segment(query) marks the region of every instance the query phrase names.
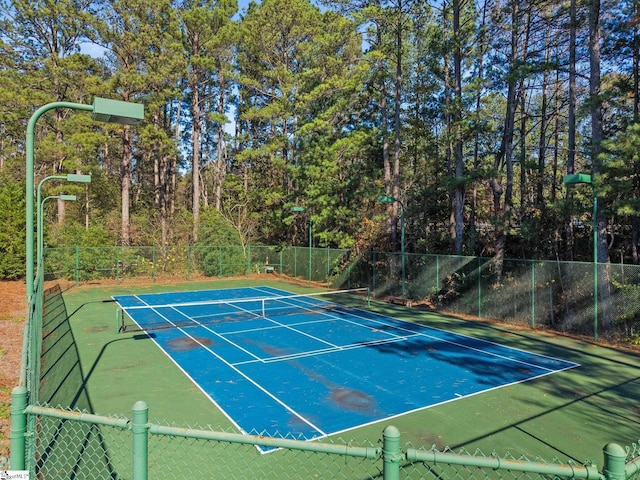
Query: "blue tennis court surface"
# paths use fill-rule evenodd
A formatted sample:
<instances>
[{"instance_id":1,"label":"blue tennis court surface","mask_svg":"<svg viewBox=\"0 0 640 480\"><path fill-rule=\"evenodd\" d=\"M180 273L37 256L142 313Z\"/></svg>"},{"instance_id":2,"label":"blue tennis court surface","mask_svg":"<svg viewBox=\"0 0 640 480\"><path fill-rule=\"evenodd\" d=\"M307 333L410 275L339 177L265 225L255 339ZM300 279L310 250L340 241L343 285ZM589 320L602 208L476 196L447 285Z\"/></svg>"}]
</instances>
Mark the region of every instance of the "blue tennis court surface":
<instances>
[{"instance_id":1,"label":"blue tennis court surface","mask_svg":"<svg viewBox=\"0 0 640 480\"><path fill-rule=\"evenodd\" d=\"M233 289L118 296L112 298L156 343L226 415L242 432L256 434L290 434L307 439L318 438L504 386L529 380L579 366L575 363L506 347L498 344L377 314L363 309L324 307L324 297L288 297L272 300L268 298L292 295L269 286ZM222 303L221 299L244 299L236 305ZM274 302L272 313L264 310L267 302ZM158 328L163 323L172 328Z\"/></svg>"}]
</instances>

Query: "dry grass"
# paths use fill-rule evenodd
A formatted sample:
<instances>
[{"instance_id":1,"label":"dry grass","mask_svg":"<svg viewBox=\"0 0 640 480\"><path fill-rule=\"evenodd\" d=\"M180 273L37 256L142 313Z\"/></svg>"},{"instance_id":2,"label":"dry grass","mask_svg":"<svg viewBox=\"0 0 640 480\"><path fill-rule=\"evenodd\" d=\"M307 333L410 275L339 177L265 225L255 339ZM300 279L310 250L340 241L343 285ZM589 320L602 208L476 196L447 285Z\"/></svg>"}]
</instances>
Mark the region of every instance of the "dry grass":
<instances>
[{"instance_id":1,"label":"dry grass","mask_svg":"<svg viewBox=\"0 0 640 480\"><path fill-rule=\"evenodd\" d=\"M18 382L22 343L22 332L26 314L26 288L23 281L0 281L0 337L2 341L0 345L0 456L9 457L9 421L10 395L12 390Z\"/></svg>"}]
</instances>

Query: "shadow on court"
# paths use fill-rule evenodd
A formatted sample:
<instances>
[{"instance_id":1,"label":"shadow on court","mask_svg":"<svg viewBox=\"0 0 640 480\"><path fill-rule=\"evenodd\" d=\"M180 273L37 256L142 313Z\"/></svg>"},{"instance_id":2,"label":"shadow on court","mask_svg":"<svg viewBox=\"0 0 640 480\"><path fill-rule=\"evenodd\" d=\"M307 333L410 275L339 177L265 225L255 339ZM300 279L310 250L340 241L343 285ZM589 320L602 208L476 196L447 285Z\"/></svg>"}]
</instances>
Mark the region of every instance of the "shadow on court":
<instances>
[{"instance_id":1,"label":"shadow on court","mask_svg":"<svg viewBox=\"0 0 640 480\"><path fill-rule=\"evenodd\" d=\"M589 459L601 463L603 445L610 442L628 445L636 442L640 431L640 409L636 406L640 393L639 354L547 333L466 320L451 316L373 302L372 311L538 354L579 363L579 367L450 402L350 431L350 437L375 441L386 424L393 424L401 430L404 440L428 448L433 444L472 451L478 448L486 453L511 451L515 456L570 459L580 462ZM97 300L105 297L105 289L93 288L66 291L65 298L74 309L71 316L82 365L91 365L83 381L91 392L95 408L101 412L130 415L131 406L138 400L146 400L156 417L180 424L204 423L228 428L229 422L169 359L143 334L115 334L115 305ZM390 376L397 375L397 368L403 357L429 355L471 370L487 384L498 378L504 384L510 373L479 362L475 356L462 353L454 357L449 350L455 347L420 339L402 344L387 344L374 346L388 358L385 368ZM227 281L208 284L212 288L234 287L240 284ZM110 293L129 293L133 287L111 288ZM274 287L295 290L291 285L272 283ZM173 285L158 288L153 291L178 289ZM176 344L176 348L193 348L191 344Z\"/></svg>"}]
</instances>

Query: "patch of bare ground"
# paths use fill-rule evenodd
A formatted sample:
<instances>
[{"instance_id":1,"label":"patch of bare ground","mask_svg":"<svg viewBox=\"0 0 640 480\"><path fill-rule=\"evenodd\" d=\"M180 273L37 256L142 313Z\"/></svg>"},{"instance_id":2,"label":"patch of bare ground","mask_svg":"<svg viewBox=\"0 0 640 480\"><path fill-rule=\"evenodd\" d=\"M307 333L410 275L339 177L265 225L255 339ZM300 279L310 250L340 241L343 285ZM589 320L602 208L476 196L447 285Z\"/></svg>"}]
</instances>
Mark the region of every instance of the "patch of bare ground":
<instances>
[{"instance_id":1,"label":"patch of bare ground","mask_svg":"<svg viewBox=\"0 0 640 480\"><path fill-rule=\"evenodd\" d=\"M18 384L22 344L22 335L26 314L26 289L24 281L0 281L0 471L2 468L1 457L9 458L10 404L11 390ZM144 277L115 280L102 280L86 282L82 286L99 285L103 286L128 285L160 285L187 281L158 275L154 278ZM279 280L302 286L326 287L326 284L314 283L274 273L275 274L255 274L236 278L241 279ZM400 297L380 297L376 300L424 311L437 311L433 305L425 300L408 302ZM530 327L502 323L491 319L481 319L467 315L451 314L451 316L467 321L487 323L506 330L517 331L531 331ZM553 336L565 336L591 344L591 338L567 334L551 330L537 329L537 334ZM601 338L598 344L623 350L640 351L640 347L622 342L608 342ZM58 282L63 291L73 287L76 283L64 280L46 283L45 288ZM188 281L192 282L205 281L212 281L212 277L192 277Z\"/></svg>"},{"instance_id":2,"label":"patch of bare ground","mask_svg":"<svg viewBox=\"0 0 640 480\"><path fill-rule=\"evenodd\" d=\"M26 289L24 281L0 281L0 340L0 388L0 457L9 457L9 437L10 423L9 419L11 390L18 384L22 344L22 331L26 316Z\"/></svg>"}]
</instances>

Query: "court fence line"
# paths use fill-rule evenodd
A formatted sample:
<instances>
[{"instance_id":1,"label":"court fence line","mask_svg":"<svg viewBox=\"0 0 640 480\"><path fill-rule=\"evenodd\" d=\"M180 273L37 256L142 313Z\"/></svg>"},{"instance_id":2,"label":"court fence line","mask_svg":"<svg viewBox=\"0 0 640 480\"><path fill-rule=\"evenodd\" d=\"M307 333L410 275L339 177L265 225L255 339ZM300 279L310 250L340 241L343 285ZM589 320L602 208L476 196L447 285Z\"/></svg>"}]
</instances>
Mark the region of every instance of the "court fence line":
<instances>
[{"instance_id":1,"label":"court fence line","mask_svg":"<svg viewBox=\"0 0 640 480\"><path fill-rule=\"evenodd\" d=\"M508 455L456 453L447 449L402 447L400 430L391 425L384 428L377 445L360 446L345 442L310 441L170 426L149 422L149 409L144 401L133 404L131 418L105 416L44 406L27 405L27 389L19 385L12 393L11 427L12 445L31 444L37 453L22 464L12 450L11 469L29 470L33 478L67 478L147 480L150 476L150 454L153 442L169 441L169 446L183 438L205 442L201 449L173 448L174 456L177 452L185 465L199 465L208 458L231 479L255 478L255 471L242 472L241 464L259 469L265 478L271 478L264 467L270 454L260 455L254 452L253 460L248 461L248 450L243 450L244 456L238 457L225 450L225 445L270 447L291 452L307 452L313 454L314 472L324 479L323 466L329 471L337 465L342 469L350 465L350 470L332 478L380 478L384 480L415 479L424 478L427 473L435 478L534 478L623 480L635 478L640 471L640 457L635 450L611 443L603 447L603 464L600 470L593 464L562 463L512 458ZM155 454L153 471L163 471L172 478L199 478L198 473L174 467L171 457ZM292 478L300 478L309 457L292 457L283 467ZM94 430L94 436L101 436L101 451L87 449L88 439L84 446L67 442L87 436L88 428ZM30 420L39 428L40 438L26 431ZM115 430L125 436L100 431L103 426ZM205 476L218 478L208 464ZM231 457L236 457L236 465L227 465ZM218 455L226 461L215 462ZM348 459L357 460L351 465Z\"/></svg>"},{"instance_id":2,"label":"court fence line","mask_svg":"<svg viewBox=\"0 0 640 480\"><path fill-rule=\"evenodd\" d=\"M45 248L45 276L47 280L66 279L79 283L103 279L124 283L133 278L148 278L152 283L161 278L182 279L255 275L263 275L267 278L290 277L325 284L337 289L369 287L374 298L401 298L405 304L420 304L448 313L465 315L534 328L540 328L614 341L640 343L640 265L612 264L597 264L599 286L598 298L594 298L594 271L592 263L518 259L505 259L499 267L492 258L447 255L406 253L405 263L400 253L367 251L358 254L342 249L250 245L244 249L239 246L89 247ZM402 276L402 263L407 271Z\"/></svg>"},{"instance_id":3,"label":"court fence line","mask_svg":"<svg viewBox=\"0 0 640 480\"><path fill-rule=\"evenodd\" d=\"M348 455L362 445L349 442L343 453L309 450L314 457L299 464L292 453L328 443L301 441L299 450L292 448L300 440L257 434L259 442L284 450L288 463L281 465L269 460L279 454L258 455L250 444L202 438L204 429L169 427L157 422L149 423L140 403L130 419L95 415L82 381L84 377L60 289L44 290L44 278L87 279L89 261L97 268L102 260L119 272L138 277L150 272L154 281L161 273L176 278L183 274L171 268L182 263L152 249L118 247L92 251L75 247L71 255L72 271L56 271L68 258L57 250L47 253L46 272L39 266L28 310L20 384L12 394L9 468L16 470L27 469L34 478L140 479L145 478L180 478L175 469L187 471L183 478L203 477L205 470L189 471L185 466L175 467L178 460L220 471L219 478L257 478L274 471L272 478L335 478L354 479L489 478L516 478L574 478L629 479L640 476L640 458L637 445L625 448L611 443L604 448L604 463L600 472L595 466L512 458L506 455L443 451L402 446L392 427L386 428L382 445L365 445L365 457ZM506 261L499 283L490 259L434 255L412 255L405 275L407 300L421 300L438 309L565 331L588 333L603 326L589 323L593 302L589 264L533 261ZM313 249L310 263L307 249L299 247L291 250L251 246L242 271L257 273L287 275L309 264L321 273L311 279L346 288L370 287L379 298L397 295L401 291L400 258L397 254L366 252L358 256L329 249ZM600 265L610 284L611 298L599 302L601 313L609 313L615 330L628 339L639 338L640 267L624 265ZM197 257L202 259L200 266L213 266L214 276L231 274L227 264L215 263L213 258L229 262L239 253L233 248L214 247L197 251L180 247L190 255L186 276L194 275ZM273 257L279 260L272 273L261 266L272 265ZM309 277L308 266L299 277ZM49 407L53 405L64 405L68 410ZM113 251L120 260L113 265Z\"/></svg>"}]
</instances>

